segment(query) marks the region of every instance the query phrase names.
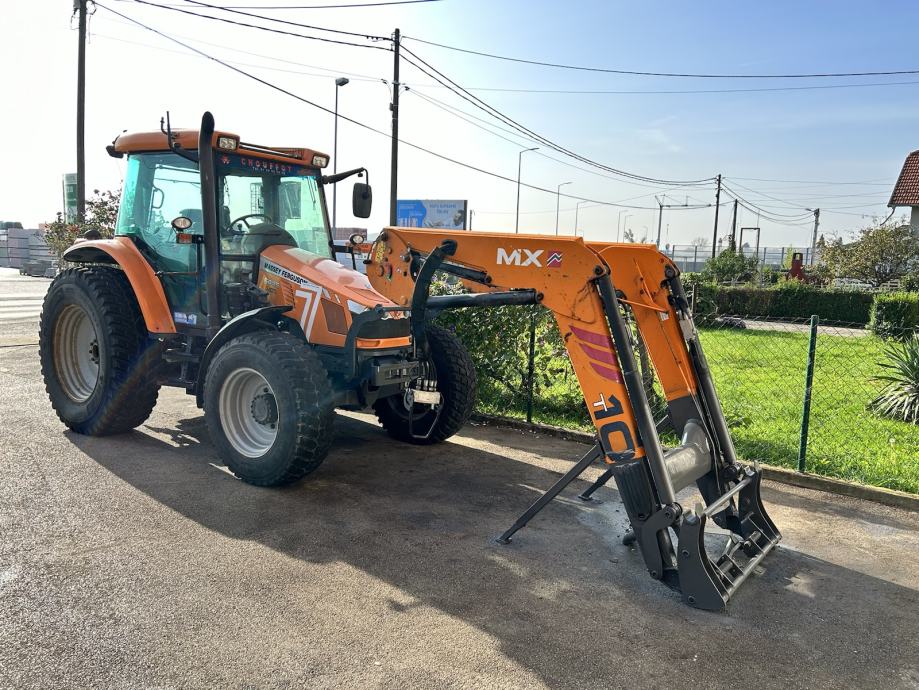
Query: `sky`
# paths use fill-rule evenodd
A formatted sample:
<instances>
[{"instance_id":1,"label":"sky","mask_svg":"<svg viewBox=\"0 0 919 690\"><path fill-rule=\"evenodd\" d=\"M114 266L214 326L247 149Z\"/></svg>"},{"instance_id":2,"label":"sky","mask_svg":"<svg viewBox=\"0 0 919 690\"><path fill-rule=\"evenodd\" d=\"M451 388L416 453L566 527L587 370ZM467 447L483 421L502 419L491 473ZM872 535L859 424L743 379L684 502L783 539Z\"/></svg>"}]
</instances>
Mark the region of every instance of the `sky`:
<instances>
[{"instance_id":1,"label":"sky","mask_svg":"<svg viewBox=\"0 0 919 690\"><path fill-rule=\"evenodd\" d=\"M536 61L633 71L728 74L787 74L919 70L913 39L919 19L919 2L621 2L597 0L442 0L380 7L240 10L300 23L388 38L399 26L408 60L431 66L486 104L464 100L406 61L402 61L398 198L468 199L474 230L514 231L519 151L538 146L522 156L521 181L549 191L521 188L519 230L542 233L580 234L592 240L615 240L624 228L653 242L661 219L661 244L684 244L713 235L715 182L687 186L634 180L590 166L584 158L618 170L667 181L724 179L718 236L730 232L733 195L742 199L736 227L760 226L762 246L808 245L814 228L810 209L821 207L820 234L845 236L889 213L886 204L905 156L919 145L919 74L844 78L717 79L634 76L523 64L444 49L419 40ZM339 119L338 170L366 166L376 199L371 219L354 219L350 212L350 182L339 192L338 225L367 227L372 235L388 223L392 57L388 42L297 27L196 6L186 0L153 0L149 2L277 29L356 43L350 47L199 18L130 0L99 2L89 24L86 107L87 190L119 188L125 161L109 158L104 149L122 130L155 130L168 110L174 126L196 128L205 109L214 113L218 129L239 133L244 141L333 152L333 115L222 66L112 13L112 9L329 110L334 109L337 76L351 79L339 92L339 114L378 130L379 134ZM4 5L0 115L7 163L0 172L0 219L22 221L27 227L52 219L62 207L61 175L75 171L77 31L70 0L33 0ZM200 0L217 6L344 5L357 0ZM570 158L490 117L488 106L582 159ZM412 148L408 142L498 176L491 176ZM666 206L685 204L704 208L659 210L657 198Z\"/></svg>"}]
</instances>

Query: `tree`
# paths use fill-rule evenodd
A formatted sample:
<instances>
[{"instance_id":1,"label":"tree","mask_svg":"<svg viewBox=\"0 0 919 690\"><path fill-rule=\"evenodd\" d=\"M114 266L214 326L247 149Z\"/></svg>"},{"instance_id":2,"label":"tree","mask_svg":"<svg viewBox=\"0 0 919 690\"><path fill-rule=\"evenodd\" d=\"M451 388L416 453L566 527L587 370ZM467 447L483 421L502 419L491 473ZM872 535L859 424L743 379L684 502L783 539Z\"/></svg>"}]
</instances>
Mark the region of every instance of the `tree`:
<instances>
[{"instance_id":1,"label":"tree","mask_svg":"<svg viewBox=\"0 0 919 690\"><path fill-rule=\"evenodd\" d=\"M58 213L55 221L48 223L45 235L45 241L59 260L63 254L74 242L82 234L91 229L97 230L105 238L112 237L115 229L120 201L120 191L115 192L94 190L92 199L86 199L86 214L84 223L69 223L64 220L62 214Z\"/></svg>"},{"instance_id":2,"label":"tree","mask_svg":"<svg viewBox=\"0 0 919 690\"><path fill-rule=\"evenodd\" d=\"M702 247L709 246L710 243L707 237L701 236L697 236L690 241L690 246L703 248Z\"/></svg>"},{"instance_id":3,"label":"tree","mask_svg":"<svg viewBox=\"0 0 919 690\"><path fill-rule=\"evenodd\" d=\"M876 287L888 281L901 278L919 269L919 237L913 235L908 225L898 224L896 225L882 225L861 229L853 242L845 244L839 238L827 243L821 255L821 262L826 264L833 276L837 278L855 278L867 282Z\"/></svg>"},{"instance_id":4,"label":"tree","mask_svg":"<svg viewBox=\"0 0 919 690\"><path fill-rule=\"evenodd\" d=\"M758 271L758 259L754 257L746 257L741 254L729 249L722 252L716 257L709 259L706 263L701 273L702 279L709 282L722 283L739 283L751 281Z\"/></svg>"}]
</instances>

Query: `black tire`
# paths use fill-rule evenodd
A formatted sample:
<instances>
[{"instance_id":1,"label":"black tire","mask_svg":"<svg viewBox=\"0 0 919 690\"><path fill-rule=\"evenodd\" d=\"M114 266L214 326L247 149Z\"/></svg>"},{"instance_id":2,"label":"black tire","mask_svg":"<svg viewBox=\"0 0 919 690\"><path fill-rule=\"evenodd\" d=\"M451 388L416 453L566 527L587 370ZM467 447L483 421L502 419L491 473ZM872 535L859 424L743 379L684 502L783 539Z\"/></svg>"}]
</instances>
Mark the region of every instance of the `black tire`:
<instances>
[{"instance_id":1,"label":"black tire","mask_svg":"<svg viewBox=\"0 0 919 690\"><path fill-rule=\"evenodd\" d=\"M474 364L466 348L453 332L437 326L428 326L427 333L431 361L436 375L437 387L443 398L439 415L428 438L416 438L409 433L409 413L402 395L391 396L377 400L373 407L380 422L389 435L399 440L420 445L426 445L442 442L456 433L465 425L472 413L475 401L476 377ZM436 412L429 406L416 404L411 412L413 433L424 434L430 428Z\"/></svg>"},{"instance_id":2,"label":"black tire","mask_svg":"<svg viewBox=\"0 0 919 690\"><path fill-rule=\"evenodd\" d=\"M159 390L160 344L150 338L130 283L122 270L108 266L88 266L64 270L54 278L45 296L40 320L39 347L42 373L51 404L61 421L73 431L87 435L100 436L127 432L145 422L155 406ZM76 339L79 328L76 324L91 324L93 333L88 355L98 369L97 377L83 376L76 383L72 373L78 369ZM74 346L67 346L73 335Z\"/></svg>"},{"instance_id":3,"label":"black tire","mask_svg":"<svg viewBox=\"0 0 919 690\"><path fill-rule=\"evenodd\" d=\"M205 378L204 393L205 419L213 442L220 456L232 472L245 482L259 486L278 486L293 483L318 468L327 455L333 436L334 404L333 390L326 371L319 358L302 340L286 333L263 330L240 335L223 345L211 361ZM234 381L245 380L247 370L256 373L270 388L247 402L239 402L240 408L227 415L221 412L221 391L224 396L224 409L233 407L234 391L243 392ZM246 423L258 433L276 428L274 437L262 445L252 440L245 430ZM248 411L253 420L233 417ZM248 454L240 451L248 448Z\"/></svg>"}]
</instances>

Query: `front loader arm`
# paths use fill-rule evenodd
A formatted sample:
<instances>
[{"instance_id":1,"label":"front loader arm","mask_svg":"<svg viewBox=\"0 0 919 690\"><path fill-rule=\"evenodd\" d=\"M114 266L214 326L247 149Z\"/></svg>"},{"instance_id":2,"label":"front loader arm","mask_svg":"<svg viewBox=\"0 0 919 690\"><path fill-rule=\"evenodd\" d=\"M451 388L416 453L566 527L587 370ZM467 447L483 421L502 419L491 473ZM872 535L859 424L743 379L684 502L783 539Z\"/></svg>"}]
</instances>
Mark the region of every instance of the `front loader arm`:
<instances>
[{"instance_id":1,"label":"front loader arm","mask_svg":"<svg viewBox=\"0 0 919 690\"><path fill-rule=\"evenodd\" d=\"M438 299L440 307L538 303L553 312L597 433L598 444L501 536L504 542L599 456L611 466L599 482L614 476L650 574L682 592L687 603L704 608L720 608L781 536L766 514L759 496L760 471L739 465L675 265L652 245L585 243L581 238L489 233L455 233L387 227L374 244L367 261L368 277L376 290L411 312L416 345L422 347L426 308ZM667 402L669 420L683 443L665 451L661 444L635 358L627 315L631 316L646 345ZM458 276L476 294L428 299L428 286L435 269ZM704 526L708 518L737 535L717 560L705 553ZM676 500L676 493L695 483L707 505L687 514ZM679 560L671 542L670 529L679 535Z\"/></svg>"},{"instance_id":2,"label":"front loader arm","mask_svg":"<svg viewBox=\"0 0 919 690\"><path fill-rule=\"evenodd\" d=\"M621 295L617 301L630 305L649 350L671 408L677 433L681 433L687 420L694 417L696 384L689 363L690 358L680 331L677 313L662 285L666 266L675 271L673 264L653 247L642 245L589 245L579 238L479 233L447 234L435 231L388 228L371 250L368 275L375 288L398 304L410 306L415 290L415 278L419 257L426 257L448 239L457 243L444 268L459 267L479 274L479 284L467 282L478 293L528 289L536 292L538 301L554 315L608 462L644 458L647 444L636 418L624 373L634 369L634 358L619 357L600 286L610 279Z\"/></svg>"}]
</instances>

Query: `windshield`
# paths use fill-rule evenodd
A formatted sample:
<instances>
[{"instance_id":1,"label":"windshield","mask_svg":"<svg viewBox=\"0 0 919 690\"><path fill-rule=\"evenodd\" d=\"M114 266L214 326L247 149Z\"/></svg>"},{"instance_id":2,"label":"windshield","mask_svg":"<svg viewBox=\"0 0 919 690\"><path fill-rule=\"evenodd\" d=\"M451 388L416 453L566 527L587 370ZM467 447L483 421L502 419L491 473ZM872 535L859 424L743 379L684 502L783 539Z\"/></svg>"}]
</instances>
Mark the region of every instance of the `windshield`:
<instances>
[{"instance_id":1,"label":"windshield","mask_svg":"<svg viewBox=\"0 0 919 690\"><path fill-rule=\"evenodd\" d=\"M327 257L331 256L324 197L317 171L308 167L231 154L217 153L217 197L218 221L223 252L238 253L241 242L252 226L268 222L278 225L289 233L300 248ZM195 253L191 245L176 243L171 223L178 215L192 219L191 233L204 234L198 165L170 152L134 154L129 156L116 233L122 235L132 235L145 241L165 263L165 269L173 271L194 271Z\"/></svg>"},{"instance_id":2,"label":"windshield","mask_svg":"<svg viewBox=\"0 0 919 690\"><path fill-rule=\"evenodd\" d=\"M323 193L316 171L306 167L235 154L217 154L218 208L222 233L245 233L250 226L269 222L281 227L291 235L301 249L325 256L330 256L328 224Z\"/></svg>"}]
</instances>

